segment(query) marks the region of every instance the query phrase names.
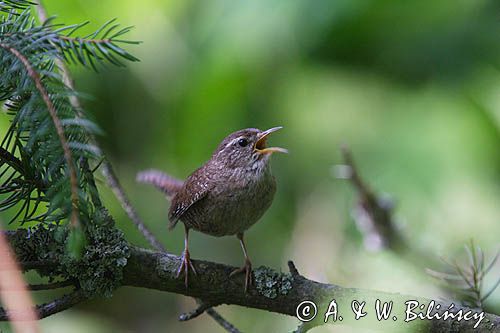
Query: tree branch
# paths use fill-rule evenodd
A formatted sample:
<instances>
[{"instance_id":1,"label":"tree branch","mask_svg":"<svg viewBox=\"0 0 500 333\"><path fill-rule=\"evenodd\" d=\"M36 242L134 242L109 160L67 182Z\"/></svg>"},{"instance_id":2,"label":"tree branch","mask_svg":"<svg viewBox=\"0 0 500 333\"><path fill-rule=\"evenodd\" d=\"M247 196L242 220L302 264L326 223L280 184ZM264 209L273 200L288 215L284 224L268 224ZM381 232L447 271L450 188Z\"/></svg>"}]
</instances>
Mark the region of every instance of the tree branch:
<instances>
[{"instance_id":1,"label":"tree branch","mask_svg":"<svg viewBox=\"0 0 500 333\"><path fill-rule=\"evenodd\" d=\"M33 81L46 106L56 130L58 136L63 150L64 158L68 167L70 179L70 183L72 208L71 218L70 220L73 227L79 227L78 212L78 204L79 200L78 193L78 180L74 163L72 157L71 149L69 147L62 123L57 114L56 109L44 85L43 84L39 74L28 60L19 50L4 43L0 43L0 47L10 53L20 61Z\"/></svg>"},{"instance_id":2,"label":"tree branch","mask_svg":"<svg viewBox=\"0 0 500 333\"><path fill-rule=\"evenodd\" d=\"M236 267L200 260L192 260L198 274L191 276L189 288L185 287L183 279L177 278L177 270L182 258L164 252L158 252L129 245L130 255L124 268L121 285L146 288L175 293L196 298L203 305L183 318L191 319L205 311L230 332L238 332L235 328L224 320L218 320L219 316L209 307L223 304L238 305L293 316L297 316L297 306L305 300L314 302L317 306L317 319L299 327L299 331L303 332L312 327L324 324L325 314L332 300L337 301L339 314L343 317L342 323L358 327L366 327L387 331L391 329L416 332L446 332L453 331L481 333L486 332L500 332L500 317L493 314L484 313L484 317L479 321L480 310L455 305L449 312L454 313L461 312L469 317L474 316L473 320L445 320L438 318L437 314L442 315L448 310L451 303L442 301L435 303L434 310L429 312L435 317L428 320L416 320L405 322L407 306L406 302L413 300L425 305L431 304L431 300L419 297L386 292L344 287L336 285L317 282L309 279L299 273L292 261L288 263L290 273L280 273L268 267L261 266L253 270L254 285L245 293L244 288L244 278L240 276L229 278L230 274ZM85 299L79 290L61 299L36 307L42 317L67 309ZM377 300L384 302L394 302L391 317L387 320L377 321L374 309ZM369 314L359 320L355 320L351 305L354 300L367 303L364 310ZM15 246L22 248L29 245L15 237L16 232L7 232L8 239L16 239ZM426 309L414 309L415 313L425 313ZM46 262L46 268L54 267L52 262ZM392 316L397 316L397 321L392 320ZM474 329L476 322L479 326Z\"/></svg>"},{"instance_id":3,"label":"tree branch","mask_svg":"<svg viewBox=\"0 0 500 333\"><path fill-rule=\"evenodd\" d=\"M438 320L419 320L404 322L407 301L416 300L421 304L429 304L432 300L413 296L352 288L346 288L335 285L316 282L299 275L296 269L291 268L292 274L279 273L267 267L259 267L253 271L255 286L244 292L244 282L242 278L229 278L229 274L235 267L204 261L192 260L198 274L191 277L189 288L185 288L183 280L176 278L176 272L181 258L166 253L156 252L132 246L130 257L124 271L124 285L153 289L181 294L201 299L204 303L213 305L230 304L254 308L292 316L296 316L296 306L306 299L316 303L318 310L317 322L311 322L308 327L315 326L322 323L330 302L335 299L344 323L355 326L375 328L382 330L396 329L417 332L448 332L453 329L462 332L500 332L500 317L492 314L484 314L484 318L476 329L473 328L477 320L464 321ZM393 321L392 317L385 321L377 321L373 310L377 299L387 302L392 301L394 305L392 315L396 315L399 320ZM364 318L355 321L350 305L353 300L366 301L365 311L369 314ZM450 303L442 302L434 302L440 305L440 309L431 313L442 313L449 308ZM454 304L453 311L478 311Z\"/></svg>"}]
</instances>

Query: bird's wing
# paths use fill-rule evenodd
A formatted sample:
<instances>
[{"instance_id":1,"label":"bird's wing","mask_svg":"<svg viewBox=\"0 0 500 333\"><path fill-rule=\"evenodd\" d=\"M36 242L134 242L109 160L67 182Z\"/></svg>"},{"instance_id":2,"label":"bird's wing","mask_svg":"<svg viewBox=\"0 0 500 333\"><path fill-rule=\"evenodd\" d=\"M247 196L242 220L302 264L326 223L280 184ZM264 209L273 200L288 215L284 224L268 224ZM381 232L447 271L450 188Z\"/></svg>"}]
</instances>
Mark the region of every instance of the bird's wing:
<instances>
[{"instance_id":1,"label":"bird's wing","mask_svg":"<svg viewBox=\"0 0 500 333\"><path fill-rule=\"evenodd\" d=\"M189 176L181 190L173 197L169 212L169 221L170 219L169 229L174 228L177 222L190 207L205 197L210 192L211 188L210 183L208 182L206 177L203 177L201 168L194 172L191 176Z\"/></svg>"},{"instance_id":2,"label":"bird's wing","mask_svg":"<svg viewBox=\"0 0 500 333\"><path fill-rule=\"evenodd\" d=\"M163 172L158 170L151 169L142 171L137 174L136 179L139 182L153 185L158 189L166 194L167 198L171 198L178 192L182 189L184 182L167 174Z\"/></svg>"}]
</instances>

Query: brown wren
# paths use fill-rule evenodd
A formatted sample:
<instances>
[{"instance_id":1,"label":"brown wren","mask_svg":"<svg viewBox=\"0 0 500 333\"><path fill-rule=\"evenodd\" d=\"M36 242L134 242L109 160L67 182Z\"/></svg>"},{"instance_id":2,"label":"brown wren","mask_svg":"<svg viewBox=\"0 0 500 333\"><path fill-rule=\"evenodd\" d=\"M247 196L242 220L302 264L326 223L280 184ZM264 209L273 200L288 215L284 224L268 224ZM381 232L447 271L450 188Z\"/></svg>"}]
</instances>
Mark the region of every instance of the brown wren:
<instances>
[{"instance_id":1,"label":"brown wren","mask_svg":"<svg viewBox=\"0 0 500 333\"><path fill-rule=\"evenodd\" d=\"M182 261L177 272L178 277L183 271L185 275L185 285L188 286L188 274L190 268L196 275L196 271L191 262L188 247L188 237L190 229L214 236L221 236L236 235L240 242L245 258L244 266L232 272L230 276L238 273L245 272L245 292L252 282L251 275L252 266L246 248L244 240L244 232L261 218L272 202L276 189L276 182L271 173L269 162L272 153L277 152L287 153L286 149L278 147L267 147L266 142L269 135L283 127L276 127L263 131L253 128L243 129L230 134L221 142L210 158L204 165L193 172L184 182L157 170L149 170L141 172L136 176L138 181L151 184L164 192L171 201L169 213L169 229L174 228L179 221L183 222L185 227L185 246L182 257Z\"/></svg>"}]
</instances>

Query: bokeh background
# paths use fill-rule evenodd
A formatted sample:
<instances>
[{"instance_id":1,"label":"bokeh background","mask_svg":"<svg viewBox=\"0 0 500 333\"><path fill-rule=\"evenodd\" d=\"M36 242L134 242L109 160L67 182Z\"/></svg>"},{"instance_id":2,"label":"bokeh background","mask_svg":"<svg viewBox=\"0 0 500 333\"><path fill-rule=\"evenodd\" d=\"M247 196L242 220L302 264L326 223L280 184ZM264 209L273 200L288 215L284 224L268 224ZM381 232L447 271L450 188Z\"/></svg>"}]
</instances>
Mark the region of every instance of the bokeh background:
<instances>
[{"instance_id":1,"label":"bokeh background","mask_svg":"<svg viewBox=\"0 0 500 333\"><path fill-rule=\"evenodd\" d=\"M136 26L126 38L143 42L126 48L142 60L123 69L107 68L97 73L72 67L77 88L89 96L84 106L105 132L100 139L134 205L147 224L171 252L180 253L183 245L183 230L166 231L168 203L156 189L135 182L135 174L145 168L158 168L182 178L206 161L225 135L240 128L285 126L270 142L288 148L291 154L274 156L272 166L279 185L275 201L262 220L247 232L247 243L254 266L267 265L286 272L286 261L292 258L303 275L323 282L438 298L443 295L436 282L424 272L426 262L410 261L390 251L368 252L350 214L356 197L348 181L335 178L335 165L342 163L339 148L342 143L350 146L364 179L380 194L394 200L398 225L412 247L421 250L431 257L459 258L465 255L463 247L472 238L491 258L500 246L500 2L491 0L430 1L347 0L323 1L291 0L284 1L86 0L45 0L47 10L60 23L71 24L89 20L88 32L116 16L121 24ZM191 298L148 290L120 288L113 298L95 300L41 321L45 332L218 332L222 330L206 316L181 324L176 316L196 306ZM280 332L293 330L299 322L293 318L235 306L220 306L219 311L244 332ZM190 247L193 257L240 266L243 260L236 237L216 238L192 232ZM107 188L100 184L107 204L120 227L133 244L147 246ZM490 311L500 313L500 291L495 292L486 303ZM500 275L498 264L485 282L491 286ZM346 332L350 329L322 327L314 332Z\"/></svg>"}]
</instances>

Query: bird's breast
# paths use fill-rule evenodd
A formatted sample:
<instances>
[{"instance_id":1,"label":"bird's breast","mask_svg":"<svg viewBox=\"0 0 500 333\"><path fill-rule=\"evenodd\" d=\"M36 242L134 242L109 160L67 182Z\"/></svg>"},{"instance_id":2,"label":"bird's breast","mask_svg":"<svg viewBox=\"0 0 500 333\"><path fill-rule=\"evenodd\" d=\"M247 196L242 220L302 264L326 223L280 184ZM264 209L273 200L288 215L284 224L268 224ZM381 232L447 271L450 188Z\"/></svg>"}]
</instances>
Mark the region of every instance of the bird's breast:
<instances>
[{"instance_id":1,"label":"bird's breast","mask_svg":"<svg viewBox=\"0 0 500 333\"><path fill-rule=\"evenodd\" d=\"M255 177L251 175L243 176L236 174L230 176L226 179L220 179L206 197L191 208L187 215L189 221L190 227L201 232L216 236L233 235L240 232L243 232L259 220L271 204L276 190L276 183L274 178L270 172L265 172Z\"/></svg>"}]
</instances>

